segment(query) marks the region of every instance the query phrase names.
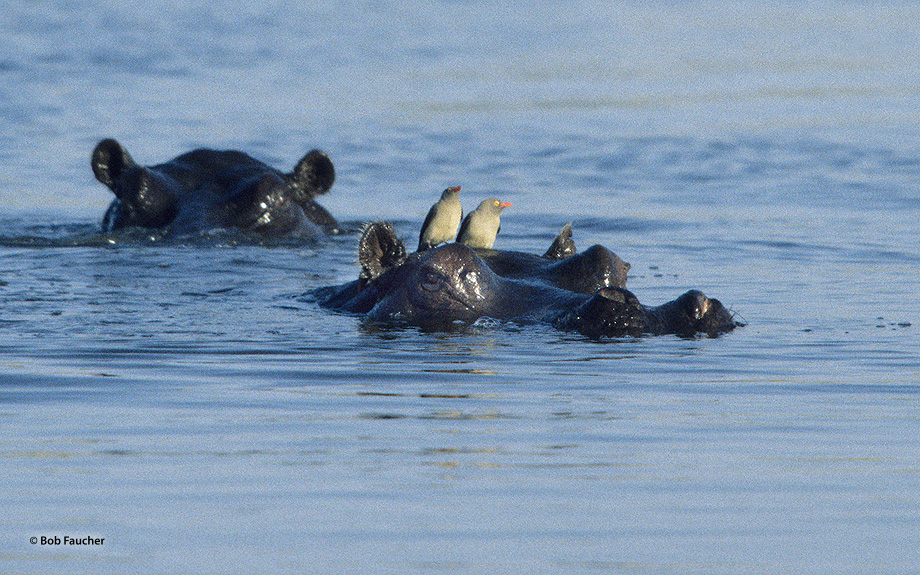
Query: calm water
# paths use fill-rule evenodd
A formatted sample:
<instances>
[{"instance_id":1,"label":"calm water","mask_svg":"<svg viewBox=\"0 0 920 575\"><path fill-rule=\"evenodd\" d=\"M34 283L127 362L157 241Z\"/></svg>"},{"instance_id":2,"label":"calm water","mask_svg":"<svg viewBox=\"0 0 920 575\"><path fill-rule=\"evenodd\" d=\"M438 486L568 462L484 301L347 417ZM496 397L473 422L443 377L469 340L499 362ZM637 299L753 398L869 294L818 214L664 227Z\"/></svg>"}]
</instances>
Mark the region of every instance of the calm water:
<instances>
[{"instance_id":1,"label":"calm water","mask_svg":"<svg viewBox=\"0 0 920 575\"><path fill-rule=\"evenodd\" d=\"M456 2L359 5L241 2L123 4L96 0L41 3L13 0L0 16L0 472L0 573L76 573L920 573L920 272L920 9L907 3L672 3ZM645 303L658 304L694 287L721 299L749 324L719 339L650 338L596 343L545 327L481 323L457 335L369 331L356 318L330 314L302 300L301 293L355 278L357 231L365 220L390 219L410 242L439 190L460 183L467 210L491 194L510 201L497 247L543 252L564 222L574 221L577 245L605 244L634 266L628 285ZM141 163L156 163L198 146L242 149L286 170L312 146L325 149L337 164L338 182L324 202L349 231L317 244L247 245L228 232L167 243L99 236L98 223L111 197L89 172L89 154L97 139L117 136ZM30 544L30 537L102 537L94 547Z\"/></svg>"}]
</instances>

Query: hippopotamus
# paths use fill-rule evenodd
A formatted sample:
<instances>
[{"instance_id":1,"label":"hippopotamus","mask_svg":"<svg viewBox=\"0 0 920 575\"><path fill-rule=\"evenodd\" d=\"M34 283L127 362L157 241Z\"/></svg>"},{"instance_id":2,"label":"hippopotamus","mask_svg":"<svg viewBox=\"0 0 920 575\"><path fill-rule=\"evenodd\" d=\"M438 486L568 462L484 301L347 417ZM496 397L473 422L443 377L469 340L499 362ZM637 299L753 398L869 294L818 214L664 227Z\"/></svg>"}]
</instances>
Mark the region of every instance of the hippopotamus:
<instances>
[{"instance_id":1,"label":"hippopotamus","mask_svg":"<svg viewBox=\"0 0 920 575\"><path fill-rule=\"evenodd\" d=\"M603 269L604 262L616 261L628 266L600 245L581 253L573 253L573 246L526 258L516 254L481 252L460 243L450 243L409 255L390 224L376 223L366 227L359 244L359 260L363 269L358 279L343 285L321 288L310 293L310 298L329 309L363 316L373 324L399 323L417 326L430 331L451 331L484 318L521 323L536 322L551 325L561 330L578 332L593 338L672 334L690 337L702 334L714 337L741 325L720 302L696 290L688 291L674 300L658 306L644 306L625 286L625 269L622 276ZM600 262L601 269L591 281L559 280L566 270L575 275L589 269L593 262ZM490 258L495 262L507 258L517 263L509 276L507 267L491 265ZM566 256L556 262L552 258L554 253ZM546 273L550 269L559 269L560 273ZM568 289L568 284L581 289Z\"/></svg>"},{"instance_id":2,"label":"hippopotamus","mask_svg":"<svg viewBox=\"0 0 920 575\"><path fill-rule=\"evenodd\" d=\"M109 232L128 227L152 228L176 235L193 233L215 228L236 228L264 237L283 237L292 236L317 237L337 230L338 223L314 198L329 191L335 181L335 171L329 156L318 150L312 150L301 159L290 173L284 173L242 152L196 149L159 165L143 166L137 164L122 144L112 138L98 142L92 154L91 165L96 178L116 194L103 219L103 231Z\"/></svg>"},{"instance_id":3,"label":"hippopotamus","mask_svg":"<svg viewBox=\"0 0 920 575\"><path fill-rule=\"evenodd\" d=\"M572 239L571 223L565 225L548 250L542 256L516 251L475 248L476 255L487 263L491 270L505 278L530 280L545 283L575 292L591 294L604 287L625 287L628 272L632 266L610 250L600 245L594 245L579 254Z\"/></svg>"}]
</instances>

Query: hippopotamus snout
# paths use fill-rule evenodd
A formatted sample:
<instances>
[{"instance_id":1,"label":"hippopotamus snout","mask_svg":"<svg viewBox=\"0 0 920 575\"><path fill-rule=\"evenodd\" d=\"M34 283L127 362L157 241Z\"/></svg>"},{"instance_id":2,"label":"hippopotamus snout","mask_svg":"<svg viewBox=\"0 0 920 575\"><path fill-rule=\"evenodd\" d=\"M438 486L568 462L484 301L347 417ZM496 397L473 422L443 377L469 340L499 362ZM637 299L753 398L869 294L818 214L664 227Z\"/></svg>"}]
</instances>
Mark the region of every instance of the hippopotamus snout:
<instances>
[{"instance_id":1,"label":"hippopotamus snout","mask_svg":"<svg viewBox=\"0 0 920 575\"><path fill-rule=\"evenodd\" d=\"M690 290L680 296L675 300L647 310L649 324L656 327L659 332L690 336L701 333L714 337L719 334L729 331L742 324L735 321L733 316L718 299L708 297L699 290Z\"/></svg>"},{"instance_id":2,"label":"hippopotamus snout","mask_svg":"<svg viewBox=\"0 0 920 575\"><path fill-rule=\"evenodd\" d=\"M694 319L689 331L691 333L704 333L713 337L731 330L744 324L735 320L735 316L717 299L707 297L701 292L693 290L680 297L689 297L691 301L688 310L688 315Z\"/></svg>"},{"instance_id":3,"label":"hippopotamus snout","mask_svg":"<svg viewBox=\"0 0 920 575\"><path fill-rule=\"evenodd\" d=\"M608 287L597 290L594 295L585 301L572 312L567 314L562 322L566 329L571 329L595 338L604 336L611 337L617 337L629 335L638 335L643 332L644 324L643 307L636 296L628 290L618 287Z\"/></svg>"}]
</instances>

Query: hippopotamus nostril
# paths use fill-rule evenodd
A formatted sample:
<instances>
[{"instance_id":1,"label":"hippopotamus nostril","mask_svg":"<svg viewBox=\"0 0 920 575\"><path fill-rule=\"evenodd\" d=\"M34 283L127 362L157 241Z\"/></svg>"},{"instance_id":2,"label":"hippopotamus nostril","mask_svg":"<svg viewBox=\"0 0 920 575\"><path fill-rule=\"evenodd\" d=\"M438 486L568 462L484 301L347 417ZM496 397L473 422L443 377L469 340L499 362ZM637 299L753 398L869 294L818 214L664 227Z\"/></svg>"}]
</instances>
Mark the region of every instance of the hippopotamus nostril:
<instances>
[{"instance_id":1,"label":"hippopotamus nostril","mask_svg":"<svg viewBox=\"0 0 920 575\"><path fill-rule=\"evenodd\" d=\"M710 307L710 301L707 296L702 293L698 292L698 296L696 300L696 304L694 308L694 316L693 316L696 320L700 320L708 314Z\"/></svg>"},{"instance_id":2,"label":"hippopotamus nostril","mask_svg":"<svg viewBox=\"0 0 920 575\"><path fill-rule=\"evenodd\" d=\"M704 318L709 312L711 307L711 303L708 297L698 290L692 290L687 292L678 299L688 317L694 321L698 321Z\"/></svg>"}]
</instances>

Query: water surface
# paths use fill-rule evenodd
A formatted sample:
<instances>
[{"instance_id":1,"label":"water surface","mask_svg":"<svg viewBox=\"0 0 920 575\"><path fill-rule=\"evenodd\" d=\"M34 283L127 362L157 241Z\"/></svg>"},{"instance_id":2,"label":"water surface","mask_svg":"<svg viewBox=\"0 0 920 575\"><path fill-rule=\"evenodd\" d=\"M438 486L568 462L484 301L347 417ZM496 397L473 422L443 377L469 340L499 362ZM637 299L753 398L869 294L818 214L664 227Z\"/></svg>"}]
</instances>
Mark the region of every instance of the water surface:
<instances>
[{"instance_id":1,"label":"water surface","mask_svg":"<svg viewBox=\"0 0 920 575\"><path fill-rule=\"evenodd\" d=\"M0 472L7 479L0 530L2 565L11 572L360 573L917 573L920 524L920 335L916 289L920 259L920 157L917 8L908 3L588 3L362 5L234 2L130 5L91 1L13 2L0 18L0 282ZM497 247L542 253L565 222L573 221L578 247L602 243L633 264L628 284L644 303L658 304L693 288L723 300L749 325L718 339L645 338L596 342L549 328L483 321L455 335L369 329L357 318L329 313L300 298L307 290L355 278L357 233L366 220L389 219L410 245L439 190L459 183L467 210L491 194L509 201ZM98 224L111 197L89 172L89 152L101 137L118 137L139 162L153 164L198 146L241 149L285 170L313 146L329 152L339 180L323 203L345 223L346 233L319 242L254 245L227 231L163 242L138 234L102 236ZM93 547L29 544L30 536L104 537Z\"/></svg>"}]
</instances>

